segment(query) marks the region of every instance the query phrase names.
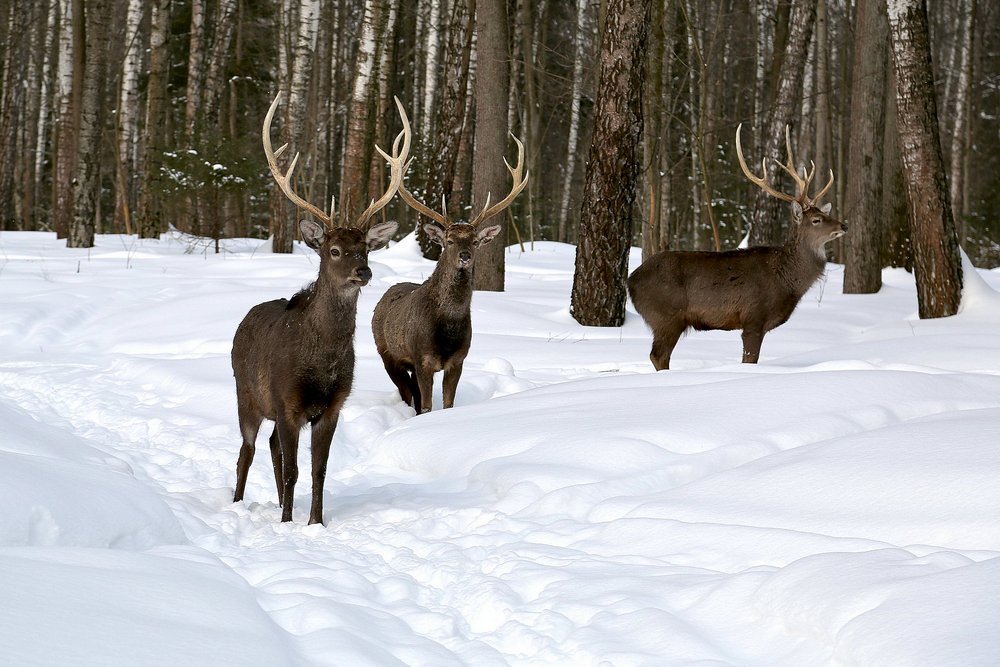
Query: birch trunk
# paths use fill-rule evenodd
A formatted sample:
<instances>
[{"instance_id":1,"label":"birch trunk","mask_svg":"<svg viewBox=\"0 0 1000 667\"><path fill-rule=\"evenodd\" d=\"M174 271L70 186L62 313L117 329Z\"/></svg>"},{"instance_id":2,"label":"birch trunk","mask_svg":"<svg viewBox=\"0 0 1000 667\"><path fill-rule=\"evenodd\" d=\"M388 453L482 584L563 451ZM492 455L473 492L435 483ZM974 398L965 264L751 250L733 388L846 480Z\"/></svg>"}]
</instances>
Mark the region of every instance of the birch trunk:
<instances>
[{"instance_id":1,"label":"birch trunk","mask_svg":"<svg viewBox=\"0 0 1000 667\"><path fill-rule=\"evenodd\" d=\"M133 234L132 211L135 201L135 179L138 172L138 151L139 81L143 50L139 32L145 8L145 0L129 0L126 18L125 38L126 48L123 62L118 104L117 157L115 187L115 228L124 230L126 234Z\"/></svg>"},{"instance_id":2,"label":"birch trunk","mask_svg":"<svg viewBox=\"0 0 1000 667\"><path fill-rule=\"evenodd\" d=\"M426 29L425 40L426 59L424 64L422 104L420 110L421 114L420 135L425 140L431 136L434 104L437 88L439 61L441 0L429 0L429 10Z\"/></svg>"},{"instance_id":3,"label":"birch trunk","mask_svg":"<svg viewBox=\"0 0 1000 667\"><path fill-rule=\"evenodd\" d=\"M574 41L574 59L572 93L567 144L567 155L559 213L557 241L566 243L568 236L567 224L577 160L580 125L580 118L584 84L584 70L583 65L590 51L589 46L591 31L588 26L589 20L589 0L576 0L576 29Z\"/></svg>"},{"instance_id":4,"label":"birch trunk","mask_svg":"<svg viewBox=\"0 0 1000 667\"><path fill-rule=\"evenodd\" d=\"M142 238L157 238L165 223L161 203L161 176L160 171L167 140L166 124L168 116L167 83L169 60L168 44L171 6L170 0L153 0L151 5L149 63L145 120L145 142L143 153L137 206L138 230Z\"/></svg>"},{"instance_id":5,"label":"birch trunk","mask_svg":"<svg viewBox=\"0 0 1000 667\"><path fill-rule=\"evenodd\" d=\"M923 0L888 0L889 24L896 78L897 123L910 218L919 314L921 318L945 317L957 313L961 301L962 273L958 240L954 225L941 152L928 32L926 4Z\"/></svg>"},{"instance_id":6,"label":"birch trunk","mask_svg":"<svg viewBox=\"0 0 1000 667\"><path fill-rule=\"evenodd\" d=\"M206 127L216 128L220 126L219 106L222 95L226 88L224 84L225 72L228 65L230 47L235 27L238 22L235 18L238 0L220 0L216 8L214 25L214 34L205 71L205 81L202 93Z\"/></svg>"},{"instance_id":7,"label":"birch trunk","mask_svg":"<svg viewBox=\"0 0 1000 667\"><path fill-rule=\"evenodd\" d=\"M197 118L201 105L201 95L203 88L205 53L205 0L191 0L191 10L190 35L185 106L185 136L190 140L194 135Z\"/></svg>"},{"instance_id":8,"label":"birch trunk","mask_svg":"<svg viewBox=\"0 0 1000 667\"><path fill-rule=\"evenodd\" d=\"M977 6L976 0L966 0L962 20L960 24L960 68L955 87L954 123L950 139L950 151L949 180L951 201L961 228L963 217L967 212L964 208L965 198L963 194L966 179L965 168L968 149L967 140L967 129L969 125L971 108L970 101L970 90L973 62L972 55L974 34L973 30Z\"/></svg>"},{"instance_id":9,"label":"birch trunk","mask_svg":"<svg viewBox=\"0 0 1000 667\"><path fill-rule=\"evenodd\" d=\"M381 7L380 0L366 0L357 55L355 61L354 82L349 104L346 144L342 169L339 203L341 214L349 217L364 208L365 191L368 180L369 148L371 142L370 109L377 56L377 31Z\"/></svg>"},{"instance_id":10,"label":"birch trunk","mask_svg":"<svg viewBox=\"0 0 1000 667\"><path fill-rule=\"evenodd\" d=\"M56 125L54 145L53 202L53 226L58 238L66 238L69 232L73 203L72 181L78 156L79 117L82 86L78 81L83 76L83 63L77 60L82 60L83 50L82 2L78 0L60 0L59 40L59 57L57 78Z\"/></svg>"}]
</instances>

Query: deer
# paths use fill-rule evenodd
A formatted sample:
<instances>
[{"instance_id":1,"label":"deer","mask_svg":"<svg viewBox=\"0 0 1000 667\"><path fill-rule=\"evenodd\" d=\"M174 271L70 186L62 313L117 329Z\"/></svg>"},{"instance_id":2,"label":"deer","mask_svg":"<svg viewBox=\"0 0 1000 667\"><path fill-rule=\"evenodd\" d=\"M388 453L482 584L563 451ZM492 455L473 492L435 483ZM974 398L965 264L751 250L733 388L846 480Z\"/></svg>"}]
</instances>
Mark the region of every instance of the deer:
<instances>
[{"instance_id":1,"label":"deer","mask_svg":"<svg viewBox=\"0 0 1000 667\"><path fill-rule=\"evenodd\" d=\"M262 139L269 169L280 190L294 204L320 221L302 220L298 225L303 241L320 256L317 279L289 299L270 300L252 307L236 330L232 348L232 365L235 378L242 445L238 458L234 502L242 501L260 427L265 418L275 423L269 442L282 522L291 521L298 472L297 455L300 432L307 423L311 426L312 498L308 524L323 523L323 492L328 456L340 412L352 388L355 362L354 341L359 290L371 280L368 253L386 246L398 227L393 220L370 225L375 215L393 199L400 185L409 142L405 143L401 153L390 157L376 145L376 149L390 165L390 182L385 192L354 220L347 220L344 210L337 216L333 200L328 213L304 199L294 192L291 179L299 157L297 153L284 173L276 161L289 144L273 150L270 137L272 119L282 94L278 93L264 119Z\"/></svg>"},{"instance_id":2,"label":"deer","mask_svg":"<svg viewBox=\"0 0 1000 667\"><path fill-rule=\"evenodd\" d=\"M767 157L762 159L763 176L757 177L747 166L740 141L741 123L736 132L736 148L740 166L747 179L768 194L791 204L792 222L787 239L782 246L762 246L717 252L677 251L664 250L649 257L629 276L627 286L633 305L653 332L653 342L649 357L656 371L668 369L672 352L681 335L688 330L742 330L742 363L757 363L764 334L786 322L806 292L824 274L826 259L825 244L847 233L848 225L831 217L832 203L819 203L833 185L834 175L831 168L828 183L815 195L808 194L816 168L800 174L796 171L787 125L785 131L787 163L774 162L792 177L798 191L794 196L778 190L767 182Z\"/></svg>"},{"instance_id":3,"label":"deer","mask_svg":"<svg viewBox=\"0 0 1000 667\"><path fill-rule=\"evenodd\" d=\"M524 146L518 139L511 135L518 147L517 165L513 167L503 158L513 182L510 193L503 199L491 207L489 194L481 212L469 223L449 220L445 199L440 213L420 202L408 191L404 181L399 188L400 198L410 207L431 220L422 226L428 237L443 249L431 276L421 284L405 282L391 286L376 304L372 319L372 329L377 349L388 375L397 388L402 401L414 408L417 415L431 411L434 374L443 370L443 408L453 408L458 385L472 340L471 301L473 290L473 275L477 250L493 241L502 229L500 224L484 225L487 221L507 209L528 183L528 174L524 172ZM409 131L408 123L404 123L404 131Z\"/></svg>"}]
</instances>

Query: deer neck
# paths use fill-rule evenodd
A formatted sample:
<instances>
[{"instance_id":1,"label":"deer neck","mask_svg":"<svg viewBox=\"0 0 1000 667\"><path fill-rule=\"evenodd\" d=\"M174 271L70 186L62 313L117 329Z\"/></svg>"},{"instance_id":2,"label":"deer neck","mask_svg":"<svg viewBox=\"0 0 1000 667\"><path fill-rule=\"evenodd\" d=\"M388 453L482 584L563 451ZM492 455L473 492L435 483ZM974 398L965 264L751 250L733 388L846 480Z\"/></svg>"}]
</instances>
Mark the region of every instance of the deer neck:
<instances>
[{"instance_id":1,"label":"deer neck","mask_svg":"<svg viewBox=\"0 0 1000 667\"><path fill-rule=\"evenodd\" d=\"M353 336L360 288L355 286L340 288L323 281L317 281L294 298L303 297L303 318L306 325L316 330L318 336L328 336L341 339L346 335Z\"/></svg>"},{"instance_id":2,"label":"deer neck","mask_svg":"<svg viewBox=\"0 0 1000 667\"><path fill-rule=\"evenodd\" d=\"M468 315L473 291L472 268L459 268L450 263L444 264L449 261L443 255L428 282L434 305L439 317L450 319L458 319Z\"/></svg>"},{"instance_id":3,"label":"deer neck","mask_svg":"<svg viewBox=\"0 0 1000 667\"><path fill-rule=\"evenodd\" d=\"M797 224L793 224L788 239L779 252L780 259L775 269L781 278L796 295L802 296L823 273L826 261L824 245L817 246L811 242L801 233Z\"/></svg>"}]
</instances>

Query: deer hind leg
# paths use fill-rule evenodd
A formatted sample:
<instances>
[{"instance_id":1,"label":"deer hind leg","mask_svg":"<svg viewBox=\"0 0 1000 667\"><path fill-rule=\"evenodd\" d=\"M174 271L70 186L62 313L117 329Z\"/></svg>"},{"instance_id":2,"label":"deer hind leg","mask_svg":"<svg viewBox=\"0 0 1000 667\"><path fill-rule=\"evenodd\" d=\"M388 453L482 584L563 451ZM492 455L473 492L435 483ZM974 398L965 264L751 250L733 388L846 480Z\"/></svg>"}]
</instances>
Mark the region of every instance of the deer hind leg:
<instances>
[{"instance_id":1,"label":"deer hind leg","mask_svg":"<svg viewBox=\"0 0 1000 667\"><path fill-rule=\"evenodd\" d=\"M742 362L757 364L764 334L763 327L750 327L744 328L742 332L743 350Z\"/></svg>"},{"instance_id":2,"label":"deer hind leg","mask_svg":"<svg viewBox=\"0 0 1000 667\"><path fill-rule=\"evenodd\" d=\"M390 378L397 388L401 399L405 403L412 406L414 402L413 381L407 369L403 364L399 363L394 360L384 357L383 361L386 371Z\"/></svg>"},{"instance_id":3,"label":"deer hind leg","mask_svg":"<svg viewBox=\"0 0 1000 667\"><path fill-rule=\"evenodd\" d=\"M233 503L243 500L248 473L255 453L255 442L263 417L247 406L250 399L239 398L239 420L242 437L242 443L237 464L237 473Z\"/></svg>"},{"instance_id":4,"label":"deer hind leg","mask_svg":"<svg viewBox=\"0 0 1000 667\"><path fill-rule=\"evenodd\" d=\"M672 352L684 330L683 326L670 324L659 328L654 332L652 348L649 357L656 371L664 370L669 368L669 363Z\"/></svg>"},{"instance_id":5,"label":"deer hind leg","mask_svg":"<svg viewBox=\"0 0 1000 667\"><path fill-rule=\"evenodd\" d=\"M283 474L282 459L277 427L276 424L269 438L269 443L275 480L277 493L279 501L279 506L283 505Z\"/></svg>"}]
</instances>

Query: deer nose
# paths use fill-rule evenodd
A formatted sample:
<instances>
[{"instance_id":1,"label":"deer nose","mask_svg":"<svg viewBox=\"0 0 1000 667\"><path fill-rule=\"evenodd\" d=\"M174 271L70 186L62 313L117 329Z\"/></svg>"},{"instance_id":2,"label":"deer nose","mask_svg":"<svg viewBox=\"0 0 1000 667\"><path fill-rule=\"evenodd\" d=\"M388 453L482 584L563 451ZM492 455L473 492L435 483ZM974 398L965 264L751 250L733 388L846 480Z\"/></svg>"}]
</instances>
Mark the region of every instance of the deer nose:
<instances>
[{"instance_id":1,"label":"deer nose","mask_svg":"<svg viewBox=\"0 0 1000 667\"><path fill-rule=\"evenodd\" d=\"M367 266L362 266L355 269L354 273L356 278L363 282L361 284L367 284L370 280L372 276L372 270Z\"/></svg>"},{"instance_id":2,"label":"deer nose","mask_svg":"<svg viewBox=\"0 0 1000 667\"><path fill-rule=\"evenodd\" d=\"M848 223L846 222L841 222L841 228L844 233L846 233L848 230Z\"/></svg>"},{"instance_id":3,"label":"deer nose","mask_svg":"<svg viewBox=\"0 0 1000 667\"><path fill-rule=\"evenodd\" d=\"M468 263L472 260L472 255L470 251L465 250L459 253L459 258L462 263Z\"/></svg>"}]
</instances>

